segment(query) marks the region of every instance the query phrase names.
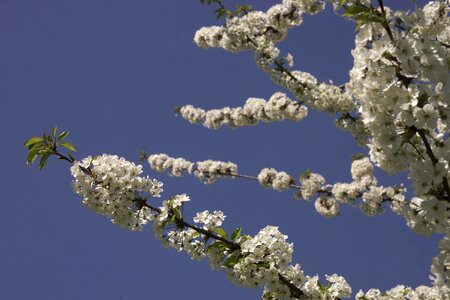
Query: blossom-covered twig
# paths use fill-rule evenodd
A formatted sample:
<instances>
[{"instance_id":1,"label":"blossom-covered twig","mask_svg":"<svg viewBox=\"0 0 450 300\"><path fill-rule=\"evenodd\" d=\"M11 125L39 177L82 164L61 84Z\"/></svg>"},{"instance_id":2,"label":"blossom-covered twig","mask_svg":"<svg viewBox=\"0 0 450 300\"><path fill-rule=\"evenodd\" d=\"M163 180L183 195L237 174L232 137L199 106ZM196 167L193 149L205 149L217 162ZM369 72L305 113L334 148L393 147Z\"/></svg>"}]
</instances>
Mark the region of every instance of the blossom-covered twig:
<instances>
[{"instance_id":1,"label":"blossom-covered twig","mask_svg":"<svg viewBox=\"0 0 450 300\"><path fill-rule=\"evenodd\" d=\"M179 177L185 173L192 174L206 184L214 183L217 178L241 178L259 182L261 186L279 191L293 189L296 193L295 197L310 200L316 195L315 208L322 216L333 217L339 214L339 203L348 204L354 204L356 199L361 198L363 202L358 206L363 212L369 215L375 215L383 212L381 204L388 201L395 212L402 214L401 208L408 204L404 196L405 189L401 187L383 187L377 185L377 181L373 174L374 168L368 158L356 158L352 164L351 171L354 182L350 183L337 183L333 185L325 184L324 176L308 171L304 173L297 184L293 177L285 172L280 172L272 168L263 168L257 176L253 176L239 173L237 169L237 165L231 162L224 162L211 160L195 162L191 162L183 158L173 158L165 154L157 154L149 155L144 155L152 169L161 172L168 171L171 175Z\"/></svg>"}]
</instances>

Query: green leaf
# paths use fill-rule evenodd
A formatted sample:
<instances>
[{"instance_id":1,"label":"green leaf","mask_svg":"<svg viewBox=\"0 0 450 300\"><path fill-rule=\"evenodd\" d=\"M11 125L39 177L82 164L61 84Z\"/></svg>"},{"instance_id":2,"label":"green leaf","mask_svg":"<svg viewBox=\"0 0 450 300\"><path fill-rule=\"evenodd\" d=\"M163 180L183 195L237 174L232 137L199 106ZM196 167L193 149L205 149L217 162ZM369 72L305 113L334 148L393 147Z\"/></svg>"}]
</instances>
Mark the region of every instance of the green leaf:
<instances>
[{"instance_id":1,"label":"green leaf","mask_svg":"<svg viewBox=\"0 0 450 300\"><path fill-rule=\"evenodd\" d=\"M312 173L310 169L309 168L302 174L301 175L299 179L300 182L304 180L305 179L309 178L310 174Z\"/></svg>"},{"instance_id":2,"label":"green leaf","mask_svg":"<svg viewBox=\"0 0 450 300\"><path fill-rule=\"evenodd\" d=\"M328 281L326 285L323 285L319 280L318 285L320 290L323 294L327 292L327 290L331 287L331 283L329 282Z\"/></svg>"},{"instance_id":3,"label":"green leaf","mask_svg":"<svg viewBox=\"0 0 450 300\"><path fill-rule=\"evenodd\" d=\"M68 154L69 158L73 161L75 161L75 159L71 153L69 151Z\"/></svg>"},{"instance_id":4,"label":"green leaf","mask_svg":"<svg viewBox=\"0 0 450 300\"><path fill-rule=\"evenodd\" d=\"M175 219L180 217L180 212L178 207L174 208L174 207L171 207L171 211L173 212L174 221ZM170 205L172 206L172 204Z\"/></svg>"},{"instance_id":5,"label":"green leaf","mask_svg":"<svg viewBox=\"0 0 450 300\"><path fill-rule=\"evenodd\" d=\"M238 261L238 257L236 256L229 256L226 260L224 264L224 266L228 268L232 268Z\"/></svg>"},{"instance_id":6,"label":"green leaf","mask_svg":"<svg viewBox=\"0 0 450 300\"><path fill-rule=\"evenodd\" d=\"M214 249L218 249L218 250L222 251L226 249L227 249L227 247L224 242L220 241L216 241L218 242L215 242L211 244L207 247L207 251Z\"/></svg>"},{"instance_id":7,"label":"green leaf","mask_svg":"<svg viewBox=\"0 0 450 300\"><path fill-rule=\"evenodd\" d=\"M356 24L355 25L355 31L357 31L364 23L364 21L362 20L357 20Z\"/></svg>"},{"instance_id":8,"label":"green leaf","mask_svg":"<svg viewBox=\"0 0 450 300\"><path fill-rule=\"evenodd\" d=\"M369 12L363 12L358 15L358 20L363 22L364 23L383 23L385 22L385 18L380 16L375 15Z\"/></svg>"},{"instance_id":9,"label":"green leaf","mask_svg":"<svg viewBox=\"0 0 450 300\"><path fill-rule=\"evenodd\" d=\"M65 131L61 133L58 137L58 141L60 141L64 139L69 133L68 131Z\"/></svg>"},{"instance_id":10,"label":"green leaf","mask_svg":"<svg viewBox=\"0 0 450 300\"><path fill-rule=\"evenodd\" d=\"M59 144L69 150L76 152L76 150L72 144L68 142L62 142Z\"/></svg>"},{"instance_id":11,"label":"green leaf","mask_svg":"<svg viewBox=\"0 0 450 300\"><path fill-rule=\"evenodd\" d=\"M57 128L57 126L55 126L52 131L53 138L56 140Z\"/></svg>"},{"instance_id":12,"label":"green leaf","mask_svg":"<svg viewBox=\"0 0 450 300\"><path fill-rule=\"evenodd\" d=\"M40 137L33 137L31 138L26 141L25 140L24 146L27 147L36 143L41 142L44 140Z\"/></svg>"},{"instance_id":13,"label":"green leaf","mask_svg":"<svg viewBox=\"0 0 450 300\"><path fill-rule=\"evenodd\" d=\"M231 238L233 241L240 237L241 231L242 231L242 227L237 227L239 228L236 228L233 232L231 236Z\"/></svg>"},{"instance_id":14,"label":"green leaf","mask_svg":"<svg viewBox=\"0 0 450 300\"><path fill-rule=\"evenodd\" d=\"M40 150L39 148L35 148L30 150L27 156L27 163L28 165L32 165L34 161L35 160L37 155Z\"/></svg>"},{"instance_id":15,"label":"green leaf","mask_svg":"<svg viewBox=\"0 0 450 300\"><path fill-rule=\"evenodd\" d=\"M225 230L221 228L216 228L215 231L218 235L226 239L228 239L227 234Z\"/></svg>"},{"instance_id":16,"label":"green leaf","mask_svg":"<svg viewBox=\"0 0 450 300\"><path fill-rule=\"evenodd\" d=\"M44 154L41 158L39 163L39 167L41 171L45 166L48 159L50 155L48 154Z\"/></svg>"},{"instance_id":17,"label":"green leaf","mask_svg":"<svg viewBox=\"0 0 450 300\"><path fill-rule=\"evenodd\" d=\"M168 219L164 220L161 224L161 228L163 229L172 221Z\"/></svg>"},{"instance_id":18,"label":"green leaf","mask_svg":"<svg viewBox=\"0 0 450 300\"><path fill-rule=\"evenodd\" d=\"M253 11L253 9L251 5L236 5L236 9L234 13L232 14L235 16L240 16L248 13L252 11Z\"/></svg>"},{"instance_id":19,"label":"green leaf","mask_svg":"<svg viewBox=\"0 0 450 300\"><path fill-rule=\"evenodd\" d=\"M268 268L270 267L270 263L267 261L259 261L261 262L257 262L257 266L261 268Z\"/></svg>"},{"instance_id":20,"label":"green leaf","mask_svg":"<svg viewBox=\"0 0 450 300\"><path fill-rule=\"evenodd\" d=\"M30 150L34 148L42 148L43 144L43 142L41 141L39 142L37 142L32 144L28 146L29 151Z\"/></svg>"},{"instance_id":21,"label":"green leaf","mask_svg":"<svg viewBox=\"0 0 450 300\"><path fill-rule=\"evenodd\" d=\"M347 1L348 0L341 0L340 3L340 7L344 6Z\"/></svg>"},{"instance_id":22,"label":"green leaf","mask_svg":"<svg viewBox=\"0 0 450 300\"><path fill-rule=\"evenodd\" d=\"M428 103L429 95L428 96L427 92L422 92L419 96L418 98L418 102L417 106L422 108L422 107Z\"/></svg>"},{"instance_id":23,"label":"green leaf","mask_svg":"<svg viewBox=\"0 0 450 300\"><path fill-rule=\"evenodd\" d=\"M368 8L364 6L359 4L354 4L356 5L349 6L345 11L343 15L346 16L350 17L355 16L361 13L362 12L369 12L369 8Z\"/></svg>"}]
</instances>

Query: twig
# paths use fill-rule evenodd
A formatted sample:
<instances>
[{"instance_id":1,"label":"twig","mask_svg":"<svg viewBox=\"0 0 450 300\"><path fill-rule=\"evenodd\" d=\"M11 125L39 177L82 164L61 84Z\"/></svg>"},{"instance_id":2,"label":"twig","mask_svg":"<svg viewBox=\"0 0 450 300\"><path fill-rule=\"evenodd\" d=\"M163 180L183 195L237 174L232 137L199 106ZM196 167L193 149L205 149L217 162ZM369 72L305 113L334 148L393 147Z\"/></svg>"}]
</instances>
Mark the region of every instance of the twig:
<instances>
[{"instance_id":1,"label":"twig","mask_svg":"<svg viewBox=\"0 0 450 300\"><path fill-rule=\"evenodd\" d=\"M428 141L424 130L415 128L416 131L419 135L423 142L426 149L426 152L430 159L434 167L438 162L438 159L436 158ZM446 176L442 176L443 187L447 195L447 197L444 196L444 199L449 202L450 202L450 187Z\"/></svg>"},{"instance_id":2,"label":"twig","mask_svg":"<svg viewBox=\"0 0 450 300\"><path fill-rule=\"evenodd\" d=\"M396 43L395 42L392 31L391 30L388 22L386 17L386 13L383 2L382 0L378 0L379 6L380 4L381 13L384 18L383 26L387 32L390 40L391 40L392 43Z\"/></svg>"}]
</instances>

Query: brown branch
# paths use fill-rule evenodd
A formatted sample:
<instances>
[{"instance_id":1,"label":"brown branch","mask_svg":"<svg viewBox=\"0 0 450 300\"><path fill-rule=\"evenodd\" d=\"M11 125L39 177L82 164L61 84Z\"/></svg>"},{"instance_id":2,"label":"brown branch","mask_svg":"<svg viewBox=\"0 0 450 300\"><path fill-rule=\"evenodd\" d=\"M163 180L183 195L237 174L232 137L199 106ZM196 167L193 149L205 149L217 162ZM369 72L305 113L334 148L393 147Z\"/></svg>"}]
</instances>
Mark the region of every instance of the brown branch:
<instances>
[{"instance_id":1,"label":"brown branch","mask_svg":"<svg viewBox=\"0 0 450 300\"><path fill-rule=\"evenodd\" d=\"M231 250L241 250L240 244L234 242L220 236L212 232L188 223L179 217L175 217L176 223L183 226L190 228L201 234L205 235L206 237L221 241L228 245ZM288 280L287 278L280 274L278 274L279 279L281 283L285 284L289 289L292 297L300 299L300 297L305 294L303 291ZM143 205L158 213L162 213L160 209L152 206L146 202Z\"/></svg>"},{"instance_id":2,"label":"brown branch","mask_svg":"<svg viewBox=\"0 0 450 300\"><path fill-rule=\"evenodd\" d=\"M434 154L426 136L425 132L423 129L419 129L415 128L416 131L419 135L422 140L426 149L426 152L430 159L434 167L438 162L438 160ZM446 198L443 194L443 198L447 201L450 202L450 186L449 184L446 176L443 176L442 179L443 187L447 195Z\"/></svg>"},{"instance_id":3,"label":"brown branch","mask_svg":"<svg viewBox=\"0 0 450 300\"><path fill-rule=\"evenodd\" d=\"M54 147L53 145L52 149L55 155L57 155L58 159L64 160L69 162L72 163L75 161L75 160L68 157L64 155L59 152L58 151L55 145Z\"/></svg>"},{"instance_id":4,"label":"brown branch","mask_svg":"<svg viewBox=\"0 0 450 300\"><path fill-rule=\"evenodd\" d=\"M389 38L390 39L392 43L396 43L395 42L392 31L391 30L388 22L386 17L386 13L383 2L382 0L378 0L378 2L380 6L382 17L384 17L383 27L384 27L388 34Z\"/></svg>"},{"instance_id":5,"label":"brown branch","mask_svg":"<svg viewBox=\"0 0 450 300\"><path fill-rule=\"evenodd\" d=\"M302 291L287 279L287 278L280 274L278 274L278 275L280 282L287 286L289 288L291 295L291 297L296 297L294 298L300 299L303 294L304 296L304 292Z\"/></svg>"},{"instance_id":6,"label":"brown branch","mask_svg":"<svg viewBox=\"0 0 450 300\"><path fill-rule=\"evenodd\" d=\"M300 81L287 69L280 63L276 60L274 60L274 64L284 73L289 76L289 77L295 81L304 88L306 88L306 85ZM257 50L259 47L257 43L251 38L247 35L246 36L246 37L250 43L252 43Z\"/></svg>"}]
</instances>

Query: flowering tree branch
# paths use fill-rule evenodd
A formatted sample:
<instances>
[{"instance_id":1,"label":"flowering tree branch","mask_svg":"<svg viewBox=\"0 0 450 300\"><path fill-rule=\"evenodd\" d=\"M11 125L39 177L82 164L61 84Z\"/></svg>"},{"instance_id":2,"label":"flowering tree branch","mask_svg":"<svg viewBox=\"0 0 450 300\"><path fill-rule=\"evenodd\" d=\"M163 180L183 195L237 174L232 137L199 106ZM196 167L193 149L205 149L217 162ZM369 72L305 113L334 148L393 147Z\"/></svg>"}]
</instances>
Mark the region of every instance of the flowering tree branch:
<instances>
[{"instance_id":1,"label":"flowering tree branch","mask_svg":"<svg viewBox=\"0 0 450 300\"><path fill-rule=\"evenodd\" d=\"M351 172L354 182L350 183L337 183L333 185L326 184L323 176L312 172L308 170L300 176L299 185L287 172L279 172L272 168L263 168L257 177L238 173L237 165L231 162L225 162L208 160L193 163L183 158L172 158L165 154L156 154L150 155L143 153L142 160L146 159L153 170L160 172L168 171L170 175L180 177L185 173L192 174L205 184L210 184L215 182L217 178L240 178L259 182L261 186L279 191L285 191L291 189L296 191L295 197L310 200L315 195L319 196L314 204L317 212L327 217L333 217L338 215L340 210L339 203L346 204L354 204L356 199L360 198L364 201L358 206L365 213L372 216L382 212L382 203L389 202L394 212L403 214L401 207L405 208L410 203L405 200L404 187L385 187L377 186L377 181L373 174L374 168L367 158L356 156L351 168Z\"/></svg>"},{"instance_id":2,"label":"flowering tree branch","mask_svg":"<svg viewBox=\"0 0 450 300\"><path fill-rule=\"evenodd\" d=\"M249 98L242 107L205 110L188 105L179 108L178 112L191 123L202 123L206 128L217 129L223 125L238 127L288 119L300 122L306 115L308 107L337 116L336 125L351 132L357 143L368 148L368 157L356 157L351 166L352 183L326 184L322 175L306 171L297 182L288 174L271 168L263 168L257 177L238 173L236 165L230 162L205 161L193 163L183 158L172 158L162 153L146 157L152 168L160 172L170 170L171 175L193 174L203 182L210 184L223 177L257 180L262 186L280 191L295 189L297 196L307 200L316 198L314 206L320 214L331 218L339 213L339 203L353 204L356 199L361 199L360 207L368 216L380 213L386 201L395 213L405 218L407 225L420 234L429 235L435 233L446 234L439 245L439 253L432 261L432 286L413 289L399 285L383 293L376 289L356 293L357 300L394 299L447 299L450 294L450 187L448 181L450 168L449 141L450 115L449 34L450 22L448 1L433 1L411 12L391 10L378 0L378 8L372 6L369 0L283 0L262 13L247 6L238 6L235 11L228 10L220 0L200 0L220 7L215 12L218 18L225 17L225 25L205 27L198 30L193 40L201 48L219 47L231 52L253 51L256 63L277 84L289 91L296 100L291 100L285 93L274 93L270 99ZM160 197L163 183L140 175L143 167L116 156L106 154L77 161L71 154L76 148L64 140L69 132L57 133L56 126L51 134L29 139L24 143L28 150L27 163L31 164L39 157L39 168L44 168L49 157L54 156L71 164L74 192L81 196L83 205L111 219L113 223L133 231L143 230L144 225L152 221L155 235L166 245L189 254L194 259L208 258L212 268L224 270L233 282L249 287L264 286L263 299L338 299L351 296L351 288L341 276L326 275L327 285L320 284L317 276L305 276L299 265L291 265L293 246L275 226L267 226L254 236L242 235L239 227L229 236L221 226L226 216L220 211L205 211L197 213L190 224L183 215L182 207L190 199L184 194L169 198L158 207L147 202L150 197ZM349 82L339 85L317 81L312 74L292 69L295 62L291 53L283 57L277 46L287 35L288 31L302 24L304 14L317 14L323 10L326 2L331 3L338 14L356 22L355 48L352 52L354 59ZM414 196L406 201L404 187L380 187L374 175L374 165L391 174L408 170ZM68 150L67 155L58 150L60 146Z\"/></svg>"},{"instance_id":3,"label":"flowering tree branch","mask_svg":"<svg viewBox=\"0 0 450 300\"><path fill-rule=\"evenodd\" d=\"M426 152L430 159L434 167L438 163L438 159L435 156L426 136L426 135L423 129L416 129L416 130L420 137L426 149ZM446 194L446 197L444 194L442 197L443 200L450 202L450 187L449 185L447 176L443 176L442 179L442 184Z\"/></svg>"},{"instance_id":4,"label":"flowering tree branch","mask_svg":"<svg viewBox=\"0 0 450 300\"><path fill-rule=\"evenodd\" d=\"M142 230L147 221L153 221L155 234L163 243L180 251L184 250L194 259L208 257L213 268L221 267L236 281L249 286L265 285L265 297L271 299L277 295L287 294L290 299L309 299L318 294L339 300L341 296L348 297L351 290L342 277L335 275L328 278L329 285L325 288L319 284L316 277L305 277L298 266L290 266L292 245L285 242L286 236L282 235L276 227L267 226L256 236L241 235L241 229L237 228L229 238L224 229L220 227L225 217L220 211L198 213L193 221L204 226L197 226L186 221L181 211L182 207L190 199L185 194L176 196L166 201L159 207L151 205L146 194L152 197L159 197L162 190L162 183L147 177L139 177L142 167L112 155L104 155L96 157L88 157L79 162L58 152L57 145L52 145L50 154L71 163L71 171L74 178L73 190L82 197L84 205L102 215L110 217L112 222L133 231ZM260 254L255 255L252 250L255 246ZM41 151L40 156L48 154ZM245 274L250 268L252 273ZM25 144L29 146L31 138ZM311 290L311 283L316 285Z\"/></svg>"}]
</instances>

